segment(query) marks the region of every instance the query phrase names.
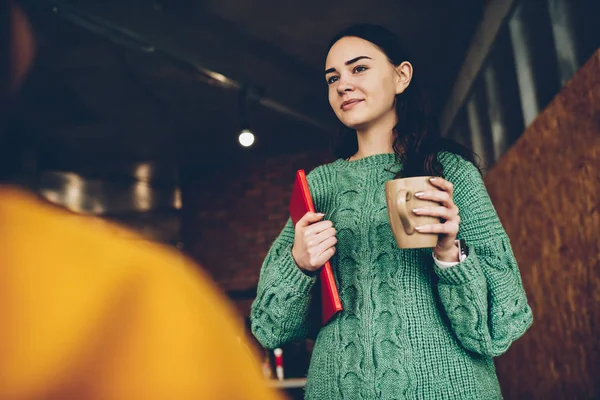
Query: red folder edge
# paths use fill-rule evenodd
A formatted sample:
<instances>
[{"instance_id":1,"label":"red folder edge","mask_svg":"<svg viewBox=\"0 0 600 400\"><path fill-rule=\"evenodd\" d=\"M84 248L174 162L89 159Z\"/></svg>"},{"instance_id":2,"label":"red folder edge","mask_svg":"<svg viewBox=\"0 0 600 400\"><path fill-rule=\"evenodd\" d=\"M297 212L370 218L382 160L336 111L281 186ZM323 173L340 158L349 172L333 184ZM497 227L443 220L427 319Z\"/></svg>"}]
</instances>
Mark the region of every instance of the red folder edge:
<instances>
[{"instance_id":1,"label":"red folder edge","mask_svg":"<svg viewBox=\"0 0 600 400\"><path fill-rule=\"evenodd\" d=\"M330 262L328 260L320 270L319 275L321 280L322 324L325 325L335 314L343 309ZM291 218L294 225L308 212L316 212L304 170L297 170L296 178L292 192L289 209Z\"/></svg>"}]
</instances>

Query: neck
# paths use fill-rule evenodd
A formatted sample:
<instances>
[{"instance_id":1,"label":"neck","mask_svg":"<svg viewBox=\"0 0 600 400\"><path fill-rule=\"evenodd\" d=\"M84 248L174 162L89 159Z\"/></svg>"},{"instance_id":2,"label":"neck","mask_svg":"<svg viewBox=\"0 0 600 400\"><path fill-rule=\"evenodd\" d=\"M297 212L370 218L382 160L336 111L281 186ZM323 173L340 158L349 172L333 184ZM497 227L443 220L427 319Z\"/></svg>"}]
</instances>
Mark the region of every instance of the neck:
<instances>
[{"instance_id":1,"label":"neck","mask_svg":"<svg viewBox=\"0 0 600 400\"><path fill-rule=\"evenodd\" d=\"M363 129L357 129L358 149L357 153L351 159L357 159L379 154L390 153L394 153L393 146L393 130L397 122L396 114L391 112L389 117L385 117L377 123Z\"/></svg>"}]
</instances>

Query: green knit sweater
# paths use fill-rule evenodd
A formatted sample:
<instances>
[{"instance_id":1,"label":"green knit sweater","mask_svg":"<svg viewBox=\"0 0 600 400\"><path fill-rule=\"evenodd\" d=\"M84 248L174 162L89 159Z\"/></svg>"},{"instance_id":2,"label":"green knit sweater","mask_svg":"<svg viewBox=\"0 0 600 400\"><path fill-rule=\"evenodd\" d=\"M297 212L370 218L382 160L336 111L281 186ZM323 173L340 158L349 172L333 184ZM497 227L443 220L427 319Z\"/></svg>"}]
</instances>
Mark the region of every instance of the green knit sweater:
<instances>
[{"instance_id":1,"label":"green knit sweater","mask_svg":"<svg viewBox=\"0 0 600 400\"><path fill-rule=\"evenodd\" d=\"M492 357L503 354L532 324L532 316L509 240L497 216L478 171L471 163L456 155L442 152L439 156L447 179L455 185L454 200L460 211L461 222L458 238L465 239L469 247L468 259L453 267L441 269L434 264L431 249L398 249L388 221L384 185L398 169L393 154L380 154L353 161L339 160L312 170L308 178L316 209L332 221L337 231L338 245L332 263L344 310L325 326L318 326L309 315L314 278L303 273L296 265L291 254L295 230L289 221L273 244L262 266L257 295L252 307L252 330L257 339L267 348L274 348L291 341L311 336L318 331L309 370L306 389L306 399L502 399Z\"/></svg>"}]
</instances>

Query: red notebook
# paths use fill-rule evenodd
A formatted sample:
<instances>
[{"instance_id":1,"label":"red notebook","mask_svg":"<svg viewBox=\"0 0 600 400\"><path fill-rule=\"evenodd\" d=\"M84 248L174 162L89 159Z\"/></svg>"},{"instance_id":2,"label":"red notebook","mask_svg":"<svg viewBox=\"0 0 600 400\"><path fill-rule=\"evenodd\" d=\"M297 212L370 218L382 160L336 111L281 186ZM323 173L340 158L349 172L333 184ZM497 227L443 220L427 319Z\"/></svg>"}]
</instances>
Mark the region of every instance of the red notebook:
<instances>
[{"instance_id":1,"label":"red notebook","mask_svg":"<svg viewBox=\"0 0 600 400\"><path fill-rule=\"evenodd\" d=\"M320 270L319 275L321 282L321 304L322 302L321 312L322 324L325 325L335 314L343 309L330 262L328 260ZM304 170L297 170L296 178L292 192L289 209L292 221L294 225L308 212L316 212Z\"/></svg>"}]
</instances>

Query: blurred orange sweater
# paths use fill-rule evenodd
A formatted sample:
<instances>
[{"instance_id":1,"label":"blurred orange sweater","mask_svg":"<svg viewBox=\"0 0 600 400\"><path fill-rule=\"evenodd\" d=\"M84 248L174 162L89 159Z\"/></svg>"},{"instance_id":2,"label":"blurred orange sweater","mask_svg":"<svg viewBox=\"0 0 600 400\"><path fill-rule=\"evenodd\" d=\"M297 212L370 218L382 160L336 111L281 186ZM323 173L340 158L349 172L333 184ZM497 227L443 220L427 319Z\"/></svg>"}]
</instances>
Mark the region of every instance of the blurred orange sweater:
<instances>
[{"instance_id":1,"label":"blurred orange sweater","mask_svg":"<svg viewBox=\"0 0 600 400\"><path fill-rule=\"evenodd\" d=\"M247 346L242 325L238 321L232 308L196 265L174 251L149 242L123 239L118 233L126 234L126 230L86 217L78 217L49 205L19 189L0 187L0 400L43 399L177 400L194 399L275 399L277 394L266 388L255 358Z\"/></svg>"}]
</instances>

